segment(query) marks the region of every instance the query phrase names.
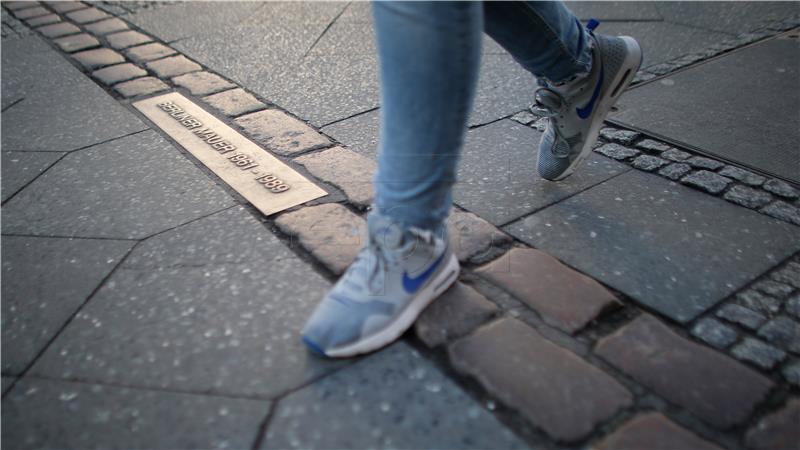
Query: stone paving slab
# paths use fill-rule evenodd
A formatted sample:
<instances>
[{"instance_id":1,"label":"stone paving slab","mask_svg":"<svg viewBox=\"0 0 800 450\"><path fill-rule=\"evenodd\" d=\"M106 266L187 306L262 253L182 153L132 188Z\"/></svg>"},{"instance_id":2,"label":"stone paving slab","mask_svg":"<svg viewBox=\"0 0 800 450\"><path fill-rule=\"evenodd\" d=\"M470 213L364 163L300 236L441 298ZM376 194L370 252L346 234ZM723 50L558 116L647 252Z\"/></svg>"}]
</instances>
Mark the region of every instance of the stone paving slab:
<instances>
[{"instance_id":1,"label":"stone paving slab","mask_svg":"<svg viewBox=\"0 0 800 450\"><path fill-rule=\"evenodd\" d=\"M2 150L65 151L83 147L146 129L141 121L110 97L98 86L52 50L36 36L3 43L2 60L2 83L3 97L24 97L24 101L3 113L2 130Z\"/></svg>"},{"instance_id":2,"label":"stone paving slab","mask_svg":"<svg viewBox=\"0 0 800 450\"><path fill-rule=\"evenodd\" d=\"M574 175L561 182L555 183L539 178L536 169L536 159L541 133L507 119L470 131L467 135L465 146L462 152L453 198L457 204L496 225L502 225L551 204L558 202L587 188L630 169L626 166L597 155L590 155Z\"/></svg>"},{"instance_id":3,"label":"stone paving slab","mask_svg":"<svg viewBox=\"0 0 800 450\"><path fill-rule=\"evenodd\" d=\"M330 284L309 266L287 251L286 246L246 211L239 209L207 217L158 236L132 251L130 263L117 270L33 368L32 373L52 377L194 392L271 398L298 387L344 364L312 357L301 342L298 332ZM256 251L244 252L240 250L245 245L256 247Z\"/></svg>"},{"instance_id":4,"label":"stone paving slab","mask_svg":"<svg viewBox=\"0 0 800 450\"><path fill-rule=\"evenodd\" d=\"M595 352L638 382L652 389L667 400L685 408L706 422L718 427L727 428L745 421L773 387L773 383L767 378L722 354L682 338L650 315L642 315L613 334L600 340L595 348Z\"/></svg>"},{"instance_id":5,"label":"stone paving slab","mask_svg":"<svg viewBox=\"0 0 800 450\"><path fill-rule=\"evenodd\" d=\"M620 450L624 449L661 450L721 450L721 448L697 436L691 432L675 424L659 413L649 413L637 416L624 424L617 430L592 449L599 450Z\"/></svg>"},{"instance_id":6,"label":"stone paving slab","mask_svg":"<svg viewBox=\"0 0 800 450\"><path fill-rule=\"evenodd\" d=\"M414 323L414 330L417 337L429 347L434 347L464 336L494 316L498 311L497 307L474 289L460 282L456 281L452 286L426 308Z\"/></svg>"},{"instance_id":7,"label":"stone paving slab","mask_svg":"<svg viewBox=\"0 0 800 450\"><path fill-rule=\"evenodd\" d=\"M52 152L2 152L2 201L4 202L60 158L64 153Z\"/></svg>"},{"instance_id":8,"label":"stone paving slab","mask_svg":"<svg viewBox=\"0 0 800 450\"><path fill-rule=\"evenodd\" d=\"M555 439L561 441L575 441L589 434L597 424L611 418L619 409L629 406L632 402L632 396L629 391L604 372L592 366L571 352L545 339L530 327L515 319L505 318L480 328L477 332L449 346L450 359L458 370L476 377L485 388L504 403L517 410L529 421Z\"/></svg>"},{"instance_id":9,"label":"stone paving slab","mask_svg":"<svg viewBox=\"0 0 800 450\"><path fill-rule=\"evenodd\" d=\"M760 450L788 449L796 448L798 442L800 442L800 429L797 425L800 418L800 398L792 397L782 409L763 418L754 426L749 429L745 437L745 441L748 447L753 449Z\"/></svg>"},{"instance_id":10,"label":"stone paving slab","mask_svg":"<svg viewBox=\"0 0 800 450\"><path fill-rule=\"evenodd\" d=\"M192 448L247 448L255 441L260 425L270 408L269 402L193 395L50 380L28 378L20 381L3 401L2 417L4 425L2 435L3 443L10 448L136 448L159 449Z\"/></svg>"},{"instance_id":11,"label":"stone paving slab","mask_svg":"<svg viewBox=\"0 0 800 450\"><path fill-rule=\"evenodd\" d=\"M744 49L689 70L677 73L665 79L636 88L621 98L618 105L620 112L610 116L614 120L695 146L714 155L800 182L800 156L796 150L800 135L800 120L795 113L800 102L800 68L788 62L797 60L800 48L796 39L774 39ZM753 89L750 83L756 79L771 89ZM743 110L747 114L746 121L742 117ZM731 123L737 123L734 127L726 126Z\"/></svg>"},{"instance_id":12,"label":"stone paving slab","mask_svg":"<svg viewBox=\"0 0 800 450\"><path fill-rule=\"evenodd\" d=\"M128 49L123 53L133 61L138 63L155 60L175 54L176 50L159 43L150 43Z\"/></svg>"},{"instance_id":13,"label":"stone paving slab","mask_svg":"<svg viewBox=\"0 0 800 450\"><path fill-rule=\"evenodd\" d=\"M331 144L329 140L302 121L292 117L281 111L273 109L268 109L238 117L235 121L252 139L260 143L270 150L281 155L294 155L306 151L325 147Z\"/></svg>"},{"instance_id":14,"label":"stone paving slab","mask_svg":"<svg viewBox=\"0 0 800 450\"><path fill-rule=\"evenodd\" d=\"M173 78L172 82L179 86L187 88L191 94L200 96L213 94L236 87L234 85L215 74L207 72L194 72Z\"/></svg>"},{"instance_id":15,"label":"stone paving slab","mask_svg":"<svg viewBox=\"0 0 800 450\"><path fill-rule=\"evenodd\" d=\"M2 236L3 257L2 270L3 277L2 290L2 369L4 374L20 374L53 337L134 244L128 241L41 238Z\"/></svg>"},{"instance_id":16,"label":"stone paving slab","mask_svg":"<svg viewBox=\"0 0 800 450\"><path fill-rule=\"evenodd\" d=\"M540 314L545 321L569 333L575 333L607 310L621 305L612 294L596 281L571 269L549 255L534 249L513 248L505 255L477 269L477 273L512 294Z\"/></svg>"},{"instance_id":17,"label":"stone paving slab","mask_svg":"<svg viewBox=\"0 0 800 450\"><path fill-rule=\"evenodd\" d=\"M123 82L115 86L114 89L125 98L129 98L133 97L146 95L164 91L169 89L168 85L157 78L153 77L143 77L134 80Z\"/></svg>"},{"instance_id":18,"label":"stone paving slab","mask_svg":"<svg viewBox=\"0 0 800 450\"><path fill-rule=\"evenodd\" d=\"M6 204L4 208L3 233L139 239L209 214L234 204L234 200L181 153L154 131L148 131L99 145L68 155ZM169 209L162 205L172 205Z\"/></svg>"},{"instance_id":19,"label":"stone paving slab","mask_svg":"<svg viewBox=\"0 0 800 450\"><path fill-rule=\"evenodd\" d=\"M137 66L130 63L124 63L101 69L93 72L92 76L98 79L105 84L110 86L123 81L127 81L134 78L145 76L147 72Z\"/></svg>"},{"instance_id":20,"label":"stone paving slab","mask_svg":"<svg viewBox=\"0 0 800 450\"><path fill-rule=\"evenodd\" d=\"M74 25L70 23L59 23L42 27L37 30L45 36L51 38L55 38L72 34L80 33L80 29Z\"/></svg>"},{"instance_id":21,"label":"stone paving slab","mask_svg":"<svg viewBox=\"0 0 800 450\"><path fill-rule=\"evenodd\" d=\"M679 23L700 28L735 34L751 31L762 24L764 20L782 20L794 14L800 13L800 8L791 2L757 2L721 1L719 2L660 2L656 3L659 13L666 21Z\"/></svg>"},{"instance_id":22,"label":"stone paving slab","mask_svg":"<svg viewBox=\"0 0 800 450\"><path fill-rule=\"evenodd\" d=\"M207 103L221 112L228 116L234 117L260 110L266 108L266 105L247 92L240 88L236 88L202 98Z\"/></svg>"},{"instance_id":23,"label":"stone paving slab","mask_svg":"<svg viewBox=\"0 0 800 450\"><path fill-rule=\"evenodd\" d=\"M324 127L320 130L327 135L346 145L351 150L361 155L377 161L380 118L380 110L374 110Z\"/></svg>"},{"instance_id":24,"label":"stone paving slab","mask_svg":"<svg viewBox=\"0 0 800 450\"><path fill-rule=\"evenodd\" d=\"M128 30L128 25L120 19L116 18L111 18L105 20L87 25L85 27L88 31L96 35L101 36L117 32Z\"/></svg>"},{"instance_id":25,"label":"stone paving slab","mask_svg":"<svg viewBox=\"0 0 800 450\"><path fill-rule=\"evenodd\" d=\"M515 436L433 365L408 346L400 342L302 390L292 393L278 403L262 448L433 448L459 449L465 448L486 449L528 448L526 444Z\"/></svg>"},{"instance_id":26,"label":"stone paving slab","mask_svg":"<svg viewBox=\"0 0 800 450\"><path fill-rule=\"evenodd\" d=\"M296 158L295 162L303 165L316 177L340 188L354 204L364 207L369 205L373 198L373 180L377 166L375 162L348 149L338 146L333 148Z\"/></svg>"},{"instance_id":27,"label":"stone paving slab","mask_svg":"<svg viewBox=\"0 0 800 450\"><path fill-rule=\"evenodd\" d=\"M800 249L800 229L650 174L634 170L506 227L506 231L537 248L541 249L583 272L679 322L687 322Z\"/></svg>"},{"instance_id":28,"label":"stone paving slab","mask_svg":"<svg viewBox=\"0 0 800 450\"><path fill-rule=\"evenodd\" d=\"M446 221L451 247L459 260L463 263L468 261L479 263L491 257L495 252L511 242L512 238L483 219L470 212L451 208L451 212Z\"/></svg>"}]
</instances>

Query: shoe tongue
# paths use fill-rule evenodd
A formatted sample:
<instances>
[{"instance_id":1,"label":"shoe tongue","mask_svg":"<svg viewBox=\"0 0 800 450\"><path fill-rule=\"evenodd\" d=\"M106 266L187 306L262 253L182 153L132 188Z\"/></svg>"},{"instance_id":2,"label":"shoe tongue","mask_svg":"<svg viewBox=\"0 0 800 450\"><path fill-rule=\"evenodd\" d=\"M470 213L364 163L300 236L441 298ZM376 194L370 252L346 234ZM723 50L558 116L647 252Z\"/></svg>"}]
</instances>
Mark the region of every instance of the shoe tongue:
<instances>
[{"instance_id":1,"label":"shoe tongue","mask_svg":"<svg viewBox=\"0 0 800 450\"><path fill-rule=\"evenodd\" d=\"M368 218L368 227L370 236L378 242L383 247L389 249L395 249L399 248L403 245L405 238L405 232L398 224L383 216L376 214L371 214Z\"/></svg>"}]
</instances>

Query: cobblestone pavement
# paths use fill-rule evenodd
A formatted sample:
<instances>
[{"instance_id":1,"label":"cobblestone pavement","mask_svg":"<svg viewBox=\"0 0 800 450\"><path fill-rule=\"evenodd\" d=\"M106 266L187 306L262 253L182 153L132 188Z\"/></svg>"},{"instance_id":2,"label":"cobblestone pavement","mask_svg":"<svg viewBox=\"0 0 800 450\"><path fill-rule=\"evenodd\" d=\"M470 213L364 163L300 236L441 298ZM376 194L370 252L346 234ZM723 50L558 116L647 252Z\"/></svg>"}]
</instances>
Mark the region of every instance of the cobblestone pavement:
<instances>
[{"instance_id":1,"label":"cobblestone pavement","mask_svg":"<svg viewBox=\"0 0 800 450\"><path fill-rule=\"evenodd\" d=\"M315 448L796 449L800 417L800 186L609 121L584 168L564 183L551 184L533 176L541 124L526 109L533 81L487 38L480 85L455 192L456 205L447 226L463 270L460 280L427 310L401 341L374 355L347 361L320 360L305 352L297 332L319 298L356 255L371 198L379 108L376 64L369 7L366 3L23 2L2 2L2 439L8 448ZM578 2L569 4L583 20L598 16L610 32L631 33L642 41L647 56L636 83L652 83L761 42L786 38L800 23L797 3L732 3ZM170 91L180 92L324 188L329 195L266 218L130 105L134 101Z\"/></svg>"}]
</instances>

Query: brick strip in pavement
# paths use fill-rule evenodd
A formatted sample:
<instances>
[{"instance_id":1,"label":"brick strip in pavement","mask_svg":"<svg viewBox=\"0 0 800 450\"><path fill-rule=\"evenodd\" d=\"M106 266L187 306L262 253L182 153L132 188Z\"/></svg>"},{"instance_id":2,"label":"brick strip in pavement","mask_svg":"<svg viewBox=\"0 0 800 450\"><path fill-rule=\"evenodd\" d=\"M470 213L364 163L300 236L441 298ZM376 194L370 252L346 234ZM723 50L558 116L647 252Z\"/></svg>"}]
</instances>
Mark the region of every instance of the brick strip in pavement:
<instances>
[{"instance_id":1,"label":"brick strip in pavement","mask_svg":"<svg viewBox=\"0 0 800 450\"><path fill-rule=\"evenodd\" d=\"M478 274L507 291L539 313L546 322L567 332L574 333L581 329L605 310L620 305L617 299L606 289L596 281L573 270L548 254L533 249L513 248L503 257L495 260L477 269Z\"/></svg>"},{"instance_id":2,"label":"brick strip in pavement","mask_svg":"<svg viewBox=\"0 0 800 450\"><path fill-rule=\"evenodd\" d=\"M606 373L583 360L571 352L545 339L534 330L516 319L504 318L479 329L474 333L450 345L449 353L452 363L459 371L474 376L488 392L510 407L519 411L531 423L559 441L573 442L585 437L599 424L612 418L618 411L631 405L633 398L628 390Z\"/></svg>"},{"instance_id":3,"label":"brick strip in pavement","mask_svg":"<svg viewBox=\"0 0 800 450\"><path fill-rule=\"evenodd\" d=\"M457 281L446 291L425 309L414 324L414 330L417 337L429 347L435 347L444 343L464 336L493 317L497 313L498 309L494 304L472 288L462 283Z\"/></svg>"},{"instance_id":4,"label":"brick strip in pavement","mask_svg":"<svg viewBox=\"0 0 800 450\"><path fill-rule=\"evenodd\" d=\"M721 448L701 438L687 430L675 424L659 413L648 413L636 417L622 425L619 429L592 448L598 450L721 450Z\"/></svg>"},{"instance_id":5,"label":"brick strip in pavement","mask_svg":"<svg viewBox=\"0 0 800 450\"><path fill-rule=\"evenodd\" d=\"M800 445L800 398L791 398L787 403L785 407L778 411L765 417L747 431L745 439L747 447L757 450L796 450Z\"/></svg>"},{"instance_id":6,"label":"brick strip in pavement","mask_svg":"<svg viewBox=\"0 0 800 450\"><path fill-rule=\"evenodd\" d=\"M354 259L363 242L366 231L366 222L342 205L336 204L324 204L304 208L284 214L277 218L275 223L283 232L296 237L301 245L311 253L329 269L337 275L343 273Z\"/></svg>"},{"instance_id":7,"label":"brick strip in pavement","mask_svg":"<svg viewBox=\"0 0 800 450\"><path fill-rule=\"evenodd\" d=\"M597 354L638 382L652 389L667 400L682 406L703 420L715 426L726 428L746 421L755 408L766 396L774 384L770 380L729 357L679 336L652 316L643 315L601 340L595 348Z\"/></svg>"}]
</instances>

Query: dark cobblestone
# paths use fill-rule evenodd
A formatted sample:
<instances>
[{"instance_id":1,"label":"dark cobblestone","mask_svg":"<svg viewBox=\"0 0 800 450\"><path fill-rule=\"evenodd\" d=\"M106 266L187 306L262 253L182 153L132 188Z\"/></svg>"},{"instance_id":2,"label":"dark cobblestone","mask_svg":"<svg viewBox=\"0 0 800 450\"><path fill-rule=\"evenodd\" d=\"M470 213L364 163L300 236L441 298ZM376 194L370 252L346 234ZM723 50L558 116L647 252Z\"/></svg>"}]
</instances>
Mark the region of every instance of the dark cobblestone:
<instances>
[{"instance_id":1,"label":"dark cobblestone","mask_svg":"<svg viewBox=\"0 0 800 450\"><path fill-rule=\"evenodd\" d=\"M675 162L682 162L690 158L692 155L688 153L674 148L669 150L665 151L661 154L661 157Z\"/></svg>"},{"instance_id":2,"label":"dark cobblestone","mask_svg":"<svg viewBox=\"0 0 800 450\"><path fill-rule=\"evenodd\" d=\"M800 353L800 324L786 316L781 316L773 319L765 325L758 331L758 335L777 345L794 353Z\"/></svg>"},{"instance_id":3,"label":"dark cobblestone","mask_svg":"<svg viewBox=\"0 0 800 450\"><path fill-rule=\"evenodd\" d=\"M787 313L793 316L798 319L800 319L800 294L798 294L787 300L785 307Z\"/></svg>"},{"instance_id":4,"label":"dark cobblestone","mask_svg":"<svg viewBox=\"0 0 800 450\"><path fill-rule=\"evenodd\" d=\"M751 186L760 186L766 181L765 177L737 167L728 165L718 172L718 173L722 175L736 180Z\"/></svg>"},{"instance_id":5,"label":"dark cobblestone","mask_svg":"<svg viewBox=\"0 0 800 450\"><path fill-rule=\"evenodd\" d=\"M675 181L676 181L682 177L686 174L691 171L691 167L687 164L681 163L673 163L659 170L658 174Z\"/></svg>"},{"instance_id":6,"label":"dark cobblestone","mask_svg":"<svg viewBox=\"0 0 800 450\"><path fill-rule=\"evenodd\" d=\"M682 183L698 188L713 194L717 194L723 191L731 182L731 180L709 171L703 170L698 171L690 174L681 179Z\"/></svg>"},{"instance_id":7,"label":"dark cobblestone","mask_svg":"<svg viewBox=\"0 0 800 450\"><path fill-rule=\"evenodd\" d=\"M771 370L775 365L784 360L786 356L785 352L762 341L754 338L746 337L743 341L732 348L731 353L738 359L752 363L766 370Z\"/></svg>"},{"instance_id":8,"label":"dark cobblestone","mask_svg":"<svg viewBox=\"0 0 800 450\"><path fill-rule=\"evenodd\" d=\"M800 263L794 262L789 262L787 265L780 269L771 273L769 277L776 281L791 285L796 288L800 289Z\"/></svg>"},{"instance_id":9,"label":"dark cobblestone","mask_svg":"<svg viewBox=\"0 0 800 450\"><path fill-rule=\"evenodd\" d=\"M595 151L613 159L621 161L639 155L640 151L633 149L627 148L617 144L607 144L595 149Z\"/></svg>"},{"instance_id":10,"label":"dark cobblestone","mask_svg":"<svg viewBox=\"0 0 800 450\"><path fill-rule=\"evenodd\" d=\"M668 163L668 162L660 158L654 156L646 155L641 155L633 160L632 164L635 168L646 171L652 171L662 167Z\"/></svg>"},{"instance_id":11,"label":"dark cobblestone","mask_svg":"<svg viewBox=\"0 0 800 450\"><path fill-rule=\"evenodd\" d=\"M745 438L747 447L756 450L796 450L800 441L800 427L797 426L800 421L800 399L796 398L790 398L785 407L765 417L747 431Z\"/></svg>"},{"instance_id":12,"label":"dark cobblestone","mask_svg":"<svg viewBox=\"0 0 800 450\"><path fill-rule=\"evenodd\" d=\"M703 318L696 323L690 332L703 341L717 348L726 348L738 339L738 333L732 328L713 318Z\"/></svg>"},{"instance_id":13,"label":"dark cobblestone","mask_svg":"<svg viewBox=\"0 0 800 450\"><path fill-rule=\"evenodd\" d=\"M772 200L772 196L766 192L741 185L735 185L722 196L730 202L753 209L757 209L766 205Z\"/></svg>"},{"instance_id":14,"label":"dark cobblestone","mask_svg":"<svg viewBox=\"0 0 800 450\"><path fill-rule=\"evenodd\" d=\"M800 386L800 360L799 360L785 366L781 372L784 378L790 383L796 386Z\"/></svg>"},{"instance_id":15,"label":"dark cobblestone","mask_svg":"<svg viewBox=\"0 0 800 450\"><path fill-rule=\"evenodd\" d=\"M770 179L764 183L763 188L768 191L777 195L783 197L790 199L794 199L800 197L800 191L799 191L787 183L783 181L774 179Z\"/></svg>"},{"instance_id":16,"label":"dark cobblestone","mask_svg":"<svg viewBox=\"0 0 800 450\"><path fill-rule=\"evenodd\" d=\"M602 440L598 445L590 447L593 450L721 450L719 447L699 437L693 433L675 424L659 413L651 412L637 416L624 424L616 431Z\"/></svg>"},{"instance_id":17,"label":"dark cobblestone","mask_svg":"<svg viewBox=\"0 0 800 450\"><path fill-rule=\"evenodd\" d=\"M600 132L600 136L606 140L623 145L631 145L640 135L640 133L628 130L623 130L611 128L603 128Z\"/></svg>"},{"instance_id":18,"label":"dark cobblestone","mask_svg":"<svg viewBox=\"0 0 800 450\"><path fill-rule=\"evenodd\" d=\"M694 156L685 161L685 162L695 168L711 170L716 170L724 166L724 163L709 158L697 156Z\"/></svg>"},{"instance_id":19,"label":"dark cobblestone","mask_svg":"<svg viewBox=\"0 0 800 450\"><path fill-rule=\"evenodd\" d=\"M780 311L781 303L778 299L765 295L760 292L753 290L747 290L736 295L737 303L748 308L762 313L770 317Z\"/></svg>"},{"instance_id":20,"label":"dark cobblestone","mask_svg":"<svg viewBox=\"0 0 800 450\"><path fill-rule=\"evenodd\" d=\"M760 211L768 215L787 222L800 226L800 209L798 207L782 201L777 201L761 209Z\"/></svg>"},{"instance_id":21,"label":"dark cobblestone","mask_svg":"<svg viewBox=\"0 0 800 450\"><path fill-rule=\"evenodd\" d=\"M645 139L636 144L637 148L645 150L651 152L661 153L668 150L672 149L672 147L666 144L650 139Z\"/></svg>"},{"instance_id":22,"label":"dark cobblestone","mask_svg":"<svg viewBox=\"0 0 800 450\"><path fill-rule=\"evenodd\" d=\"M716 314L717 316L730 322L735 323L752 330L756 329L767 321L767 318L762 314L740 305L736 304L727 304L718 310Z\"/></svg>"},{"instance_id":23,"label":"dark cobblestone","mask_svg":"<svg viewBox=\"0 0 800 450\"><path fill-rule=\"evenodd\" d=\"M754 284L753 288L766 294L772 296L779 298L783 298L791 294L794 288L790 285L772 280L763 280Z\"/></svg>"}]
</instances>

